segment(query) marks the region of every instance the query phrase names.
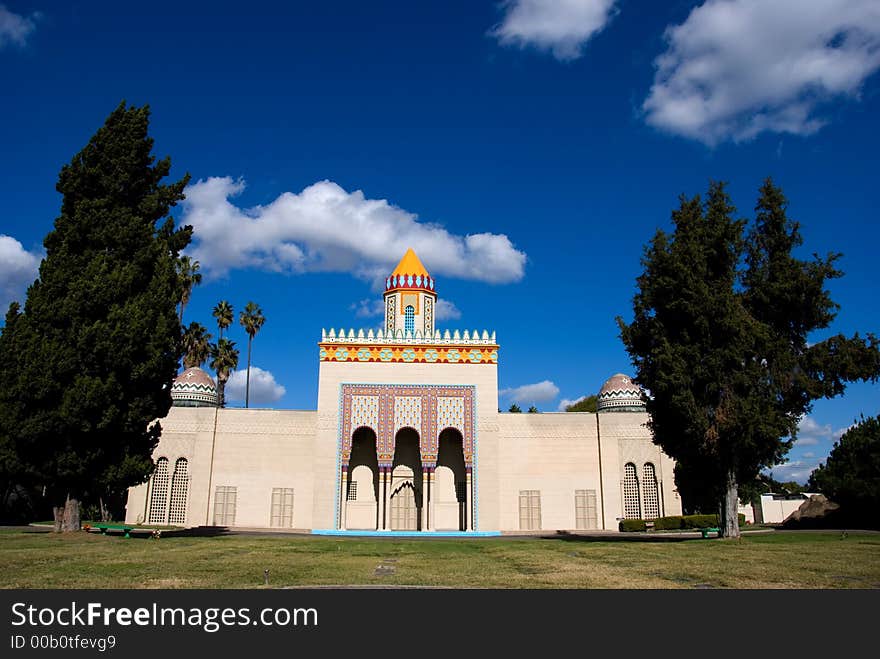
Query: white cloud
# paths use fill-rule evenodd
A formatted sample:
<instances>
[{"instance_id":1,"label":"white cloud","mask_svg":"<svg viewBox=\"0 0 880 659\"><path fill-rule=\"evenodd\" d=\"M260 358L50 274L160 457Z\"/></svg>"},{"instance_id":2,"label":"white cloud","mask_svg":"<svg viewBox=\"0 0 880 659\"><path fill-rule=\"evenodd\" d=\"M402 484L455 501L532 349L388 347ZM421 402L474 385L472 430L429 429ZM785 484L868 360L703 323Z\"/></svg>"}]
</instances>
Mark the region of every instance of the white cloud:
<instances>
[{"instance_id":1,"label":"white cloud","mask_svg":"<svg viewBox=\"0 0 880 659\"><path fill-rule=\"evenodd\" d=\"M366 298L368 299L363 299L351 305L350 309L355 311L355 316L360 318L380 316L384 315L384 303L383 299L375 298Z\"/></svg>"},{"instance_id":2,"label":"white cloud","mask_svg":"<svg viewBox=\"0 0 880 659\"><path fill-rule=\"evenodd\" d=\"M286 388L276 382L274 376L271 372L251 365L250 374L249 405L271 403L280 399L286 392ZM245 401L247 369L242 369L234 372L230 377L226 385L225 394L227 400Z\"/></svg>"},{"instance_id":3,"label":"white cloud","mask_svg":"<svg viewBox=\"0 0 880 659\"><path fill-rule=\"evenodd\" d=\"M559 393L559 388L552 382L547 379L538 383L525 385L519 387L503 389L498 392L501 396L517 403L523 403L528 404L553 400Z\"/></svg>"},{"instance_id":4,"label":"white cloud","mask_svg":"<svg viewBox=\"0 0 880 659\"><path fill-rule=\"evenodd\" d=\"M559 404L558 409L559 412L565 412L567 407L573 405L582 401L588 397L588 395L585 395L575 399L562 399Z\"/></svg>"},{"instance_id":5,"label":"white cloud","mask_svg":"<svg viewBox=\"0 0 880 659\"><path fill-rule=\"evenodd\" d=\"M461 318L461 312L453 302L440 298L437 302L435 309L435 316L437 321L454 320Z\"/></svg>"},{"instance_id":6,"label":"white cloud","mask_svg":"<svg viewBox=\"0 0 880 659\"><path fill-rule=\"evenodd\" d=\"M666 29L667 50L654 61L657 69L651 90L643 105L649 125L711 145L728 140L745 141L765 131L806 135L816 132L825 122L818 113L822 103L840 97L856 97L864 80L880 67L880 5L874 0L708 0L692 11L683 23Z\"/></svg>"},{"instance_id":7,"label":"white cloud","mask_svg":"<svg viewBox=\"0 0 880 659\"><path fill-rule=\"evenodd\" d=\"M616 0L509 0L504 3L506 12L502 23L490 30L490 34L498 39L501 44L521 47L532 46L542 50L549 50L559 60L572 60L581 57L585 45L590 38L603 29L613 16Z\"/></svg>"},{"instance_id":8,"label":"white cloud","mask_svg":"<svg viewBox=\"0 0 880 659\"><path fill-rule=\"evenodd\" d=\"M0 4L0 49L10 43L19 46L24 46L28 36L32 33L35 28L35 19L39 19L39 13L34 13L29 17L16 14L8 10L4 5Z\"/></svg>"},{"instance_id":9,"label":"white cloud","mask_svg":"<svg viewBox=\"0 0 880 659\"><path fill-rule=\"evenodd\" d=\"M816 468L821 460L811 459L813 460L794 460L774 467L767 471L772 474L774 480L782 482L794 481L803 484L805 484L811 474Z\"/></svg>"},{"instance_id":10,"label":"white cloud","mask_svg":"<svg viewBox=\"0 0 880 659\"><path fill-rule=\"evenodd\" d=\"M838 439L849 428L840 428L834 431L829 423L822 425L815 421L812 417L806 416L800 421L798 429L798 436L795 446L799 447L814 446L824 442L829 443Z\"/></svg>"},{"instance_id":11,"label":"white cloud","mask_svg":"<svg viewBox=\"0 0 880 659\"><path fill-rule=\"evenodd\" d=\"M367 199L361 191L347 192L335 183L325 180L309 186L299 193L286 192L266 206L243 209L230 202L230 198L242 192L246 183L226 177L212 177L187 187L182 223L194 226L194 244L188 251L210 276L223 276L235 268L252 268L281 272L348 272L375 283L383 281L409 247L414 249L433 276L449 276L492 283L505 283L521 280L527 255L515 249L507 235L483 233L455 236L438 224L419 222L417 216L383 200Z\"/></svg>"},{"instance_id":12,"label":"white cloud","mask_svg":"<svg viewBox=\"0 0 880 659\"><path fill-rule=\"evenodd\" d=\"M23 302L27 287L37 278L41 255L26 251L19 241L9 236L0 234L0 317L5 313L11 301L16 300Z\"/></svg>"}]
</instances>

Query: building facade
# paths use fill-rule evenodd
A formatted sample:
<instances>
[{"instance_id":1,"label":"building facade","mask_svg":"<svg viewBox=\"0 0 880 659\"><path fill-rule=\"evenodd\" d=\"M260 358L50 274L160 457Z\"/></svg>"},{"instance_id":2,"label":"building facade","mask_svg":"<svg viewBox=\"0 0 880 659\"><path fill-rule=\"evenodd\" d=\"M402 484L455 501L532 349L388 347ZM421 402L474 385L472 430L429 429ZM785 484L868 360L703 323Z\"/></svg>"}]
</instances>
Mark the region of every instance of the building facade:
<instances>
[{"instance_id":1,"label":"building facade","mask_svg":"<svg viewBox=\"0 0 880 659\"><path fill-rule=\"evenodd\" d=\"M171 389L175 404L162 422L162 437L154 455L157 467L149 482L129 490L126 522L133 523L299 529L320 532L479 532L561 530L617 530L620 518L652 518L681 513L681 503L673 481L673 462L652 442L641 392L625 375L615 375L600 388L598 413L502 414L497 407L499 346L494 331L441 331L435 327L436 283L411 249L385 281L383 330L322 331L319 348L319 385L316 411L219 408L211 376L197 368L182 372Z\"/></svg>"}]
</instances>

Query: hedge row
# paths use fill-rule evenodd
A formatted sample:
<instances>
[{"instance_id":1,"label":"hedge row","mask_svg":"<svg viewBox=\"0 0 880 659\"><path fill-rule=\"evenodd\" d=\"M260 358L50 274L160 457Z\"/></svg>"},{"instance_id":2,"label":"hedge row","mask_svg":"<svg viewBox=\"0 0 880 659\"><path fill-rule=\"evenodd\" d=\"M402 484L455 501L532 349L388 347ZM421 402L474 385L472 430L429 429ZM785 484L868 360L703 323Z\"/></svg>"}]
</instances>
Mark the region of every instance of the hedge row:
<instances>
[{"instance_id":1,"label":"hedge row","mask_svg":"<svg viewBox=\"0 0 880 659\"><path fill-rule=\"evenodd\" d=\"M714 527L719 526L719 518L717 514L710 515L693 515L661 517L653 520L653 530L681 530ZM619 522L619 530L623 532L630 532L645 531L647 527L646 520L638 519L626 519ZM744 526L746 522L745 515L739 514L739 525Z\"/></svg>"}]
</instances>

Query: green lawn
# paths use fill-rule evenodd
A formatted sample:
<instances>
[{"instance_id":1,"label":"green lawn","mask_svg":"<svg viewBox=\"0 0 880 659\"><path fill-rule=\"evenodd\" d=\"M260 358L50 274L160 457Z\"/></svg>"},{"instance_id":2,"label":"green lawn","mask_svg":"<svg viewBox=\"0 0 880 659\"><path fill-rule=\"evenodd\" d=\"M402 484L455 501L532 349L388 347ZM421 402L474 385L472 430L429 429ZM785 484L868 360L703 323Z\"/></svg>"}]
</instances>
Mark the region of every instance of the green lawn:
<instances>
[{"instance_id":1,"label":"green lawn","mask_svg":"<svg viewBox=\"0 0 880 659\"><path fill-rule=\"evenodd\" d=\"M0 588L263 588L265 568L270 570L270 587L373 584L493 588L880 588L880 535L854 533L771 533L746 536L737 541L695 539L677 542L645 542L563 539L522 539L506 538L429 540L333 538L299 535L266 537L238 535L207 537L123 538L119 535L34 533L9 530L0 532Z\"/></svg>"}]
</instances>

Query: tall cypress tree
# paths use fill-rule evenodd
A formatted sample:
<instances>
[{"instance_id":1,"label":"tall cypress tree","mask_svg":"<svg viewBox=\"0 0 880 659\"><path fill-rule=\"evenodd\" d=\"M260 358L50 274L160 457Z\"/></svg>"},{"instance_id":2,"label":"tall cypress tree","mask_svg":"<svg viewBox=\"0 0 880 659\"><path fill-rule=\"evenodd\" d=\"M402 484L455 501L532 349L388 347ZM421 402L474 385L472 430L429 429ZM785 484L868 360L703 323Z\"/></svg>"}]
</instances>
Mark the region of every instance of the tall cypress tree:
<instances>
[{"instance_id":1,"label":"tall cypress tree","mask_svg":"<svg viewBox=\"0 0 880 659\"><path fill-rule=\"evenodd\" d=\"M705 205L698 198L681 200L680 208L673 213L674 233L658 232L643 255L644 272L638 279L633 322L628 325L618 318L622 339L636 367L637 381L652 392L647 404L654 441L678 462L677 475L686 478L699 474L702 483L696 487L718 503L724 537L739 537L737 510L739 484L753 481L760 470L780 463L794 442L798 424L817 398L841 395L847 382L880 377L880 345L874 335L847 337L840 335L809 344L810 333L828 327L838 310L825 289L826 280L842 275L834 266L838 254L803 262L792 253L802 242L797 223L787 219L785 198L768 178L761 189L753 227L745 234L746 222L732 218L735 212L722 183L711 183Z\"/></svg>"},{"instance_id":2,"label":"tall cypress tree","mask_svg":"<svg viewBox=\"0 0 880 659\"><path fill-rule=\"evenodd\" d=\"M37 280L29 287L24 311L14 323L16 354L5 354L12 379L0 395L4 424L14 424L18 455L36 480L45 487L56 514L56 529L78 530L80 500L144 481L153 469L151 455L162 431L157 419L165 416L171 405L170 388L182 354L181 329L176 309L182 291L177 272L179 253L191 240L191 227L176 229L168 211L182 199L188 175L175 183L161 184L171 168L170 158L156 160L152 154L153 140L148 136L149 107L128 107L124 101L115 109L85 147L61 170L56 188L63 196L61 213L44 241L46 252Z\"/></svg>"}]
</instances>

